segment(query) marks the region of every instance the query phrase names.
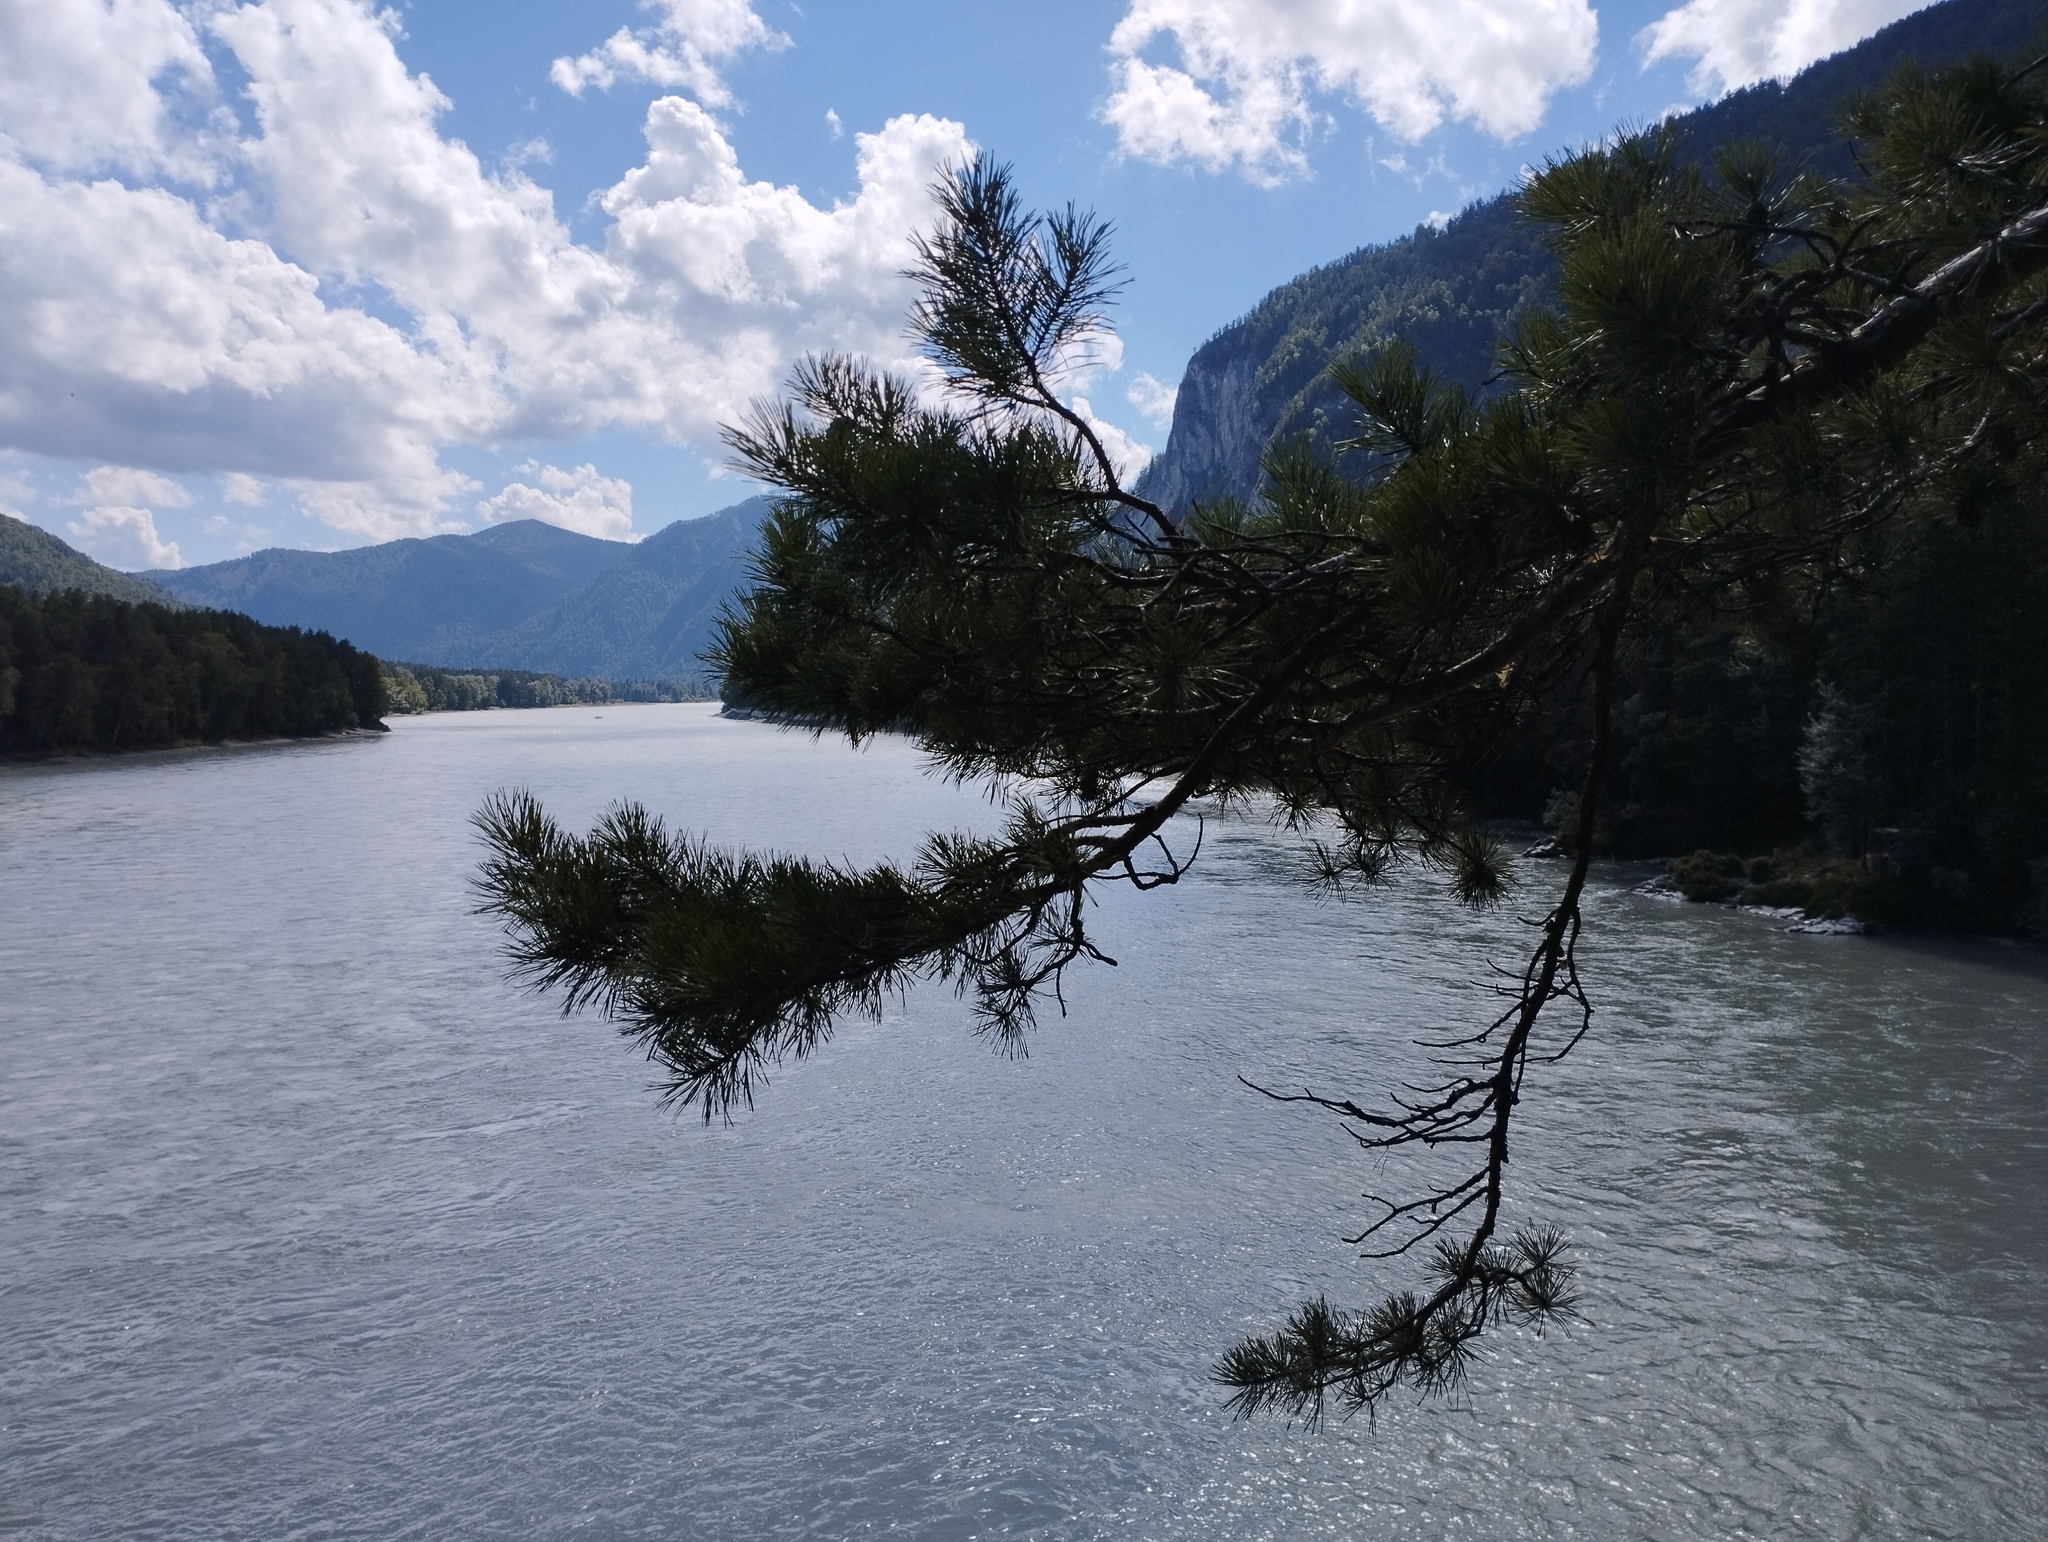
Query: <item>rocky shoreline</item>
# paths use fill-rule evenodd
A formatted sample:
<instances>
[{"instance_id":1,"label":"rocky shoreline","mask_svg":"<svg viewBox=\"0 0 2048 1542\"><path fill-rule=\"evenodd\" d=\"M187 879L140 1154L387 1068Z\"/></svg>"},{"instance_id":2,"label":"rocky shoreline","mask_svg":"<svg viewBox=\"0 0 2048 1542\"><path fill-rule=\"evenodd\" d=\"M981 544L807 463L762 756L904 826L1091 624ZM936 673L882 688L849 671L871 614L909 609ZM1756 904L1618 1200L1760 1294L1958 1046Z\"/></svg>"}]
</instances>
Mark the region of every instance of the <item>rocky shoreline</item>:
<instances>
[{"instance_id":1,"label":"rocky shoreline","mask_svg":"<svg viewBox=\"0 0 2048 1542\"><path fill-rule=\"evenodd\" d=\"M1691 900L1668 873L1659 873L1633 886L1630 892L1642 897L1679 903L1712 904L1778 922L1787 922L1780 929L1790 933L1809 935L1875 935L1887 930L1880 924L1850 915L1830 916L1813 914L1802 907L1741 903L1735 900Z\"/></svg>"},{"instance_id":2,"label":"rocky shoreline","mask_svg":"<svg viewBox=\"0 0 2048 1542\"><path fill-rule=\"evenodd\" d=\"M1783 924L1780 928L1789 933L1820 936L1877 935L1887 930L1882 924L1849 914L1822 914L1798 905L1747 903L1738 898L1705 898L1688 894L1669 868L1673 865L1667 861L1664 870L1632 886L1630 892L1643 898L1678 903L1712 904ZM1564 859L1571 854L1557 839L1545 837L1528 846L1521 855L1534 859Z\"/></svg>"}]
</instances>

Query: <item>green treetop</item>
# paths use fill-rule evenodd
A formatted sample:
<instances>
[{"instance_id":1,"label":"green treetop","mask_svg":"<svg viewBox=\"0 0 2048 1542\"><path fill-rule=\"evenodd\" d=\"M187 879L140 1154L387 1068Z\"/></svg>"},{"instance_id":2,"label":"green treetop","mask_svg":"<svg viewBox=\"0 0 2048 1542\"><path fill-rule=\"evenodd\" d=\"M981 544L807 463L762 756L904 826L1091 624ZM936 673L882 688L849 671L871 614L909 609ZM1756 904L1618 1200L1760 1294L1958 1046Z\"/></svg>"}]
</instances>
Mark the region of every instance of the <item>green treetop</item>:
<instances>
[{"instance_id":1,"label":"green treetop","mask_svg":"<svg viewBox=\"0 0 2048 1542\"><path fill-rule=\"evenodd\" d=\"M1314 882L1369 886L1405 863L1440 873L1457 900L1490 904L1508 883L1499 853L1464 821L1450 773L1499 743L1563 682L1582 681L1592 704L1572 863L1496 1018L1460 1032L1442 1084L1377 1100L1288 1093L1340 1116L1366 1149L1422 1148L1436 1163L1424 1188L1384 1199L1355 1241L1430 1257L1423 1283L1358 1313L1314 1301L1217 1367L1240 1411L1370 1407L1396 1388L1455 1384L1484 1328L1507 1317L1540 1325L1569 1309L1571 1270L1555 1233L1504 1228L1504 1177L1524 1076L1569 1051L1592 1021L1575 960L1594 824L1608 763L1610 684L1634 627L1696 607L1770 620L1809 607L1897 521L1963 519L2026 496L2040 474L2048 224L2048 110L2041 73L1979 64L1935 77L1903 76L1852 114L1867 173L1854 187L1803 176L1760 146L1735 147L1702 169L1656 131L1547 164L1519 199L1557 253L1556 304L1502 343L1503 390L1481 402L1441 382L1399 345L1341 363L1333 375L1359 416L1339 462L1276 456L1259 499L1167 511L1134 494L1061 385L1101 333L1116 284L1104 226L1083 214L1029 215L1002 168L975 161L942 185L940 227L920 244L913 328L949 388L937 397L850 359L817 359L728 439L745 470L783 490L755 574L715 649L728 699L854 738L901 730L951 773L1002 780L1011 812L1000 836L933 835L914 864L864 869L715 850L623 805L585 836L566 834L525 794L497 798L478 817L492 849L481 884L526 978L607 1013L669 1071L671 1096L713 1118L751 1100L764 1068L821 1045L835 1020L919 979L953 980L998 1044L1028 1032L1036 999L1094 950L1083 923L1090 885L1171 886L1193 857L1168 843L1174 817L1198 801L1261 801L1312 837Z\"/></svg>"}]
</instances>

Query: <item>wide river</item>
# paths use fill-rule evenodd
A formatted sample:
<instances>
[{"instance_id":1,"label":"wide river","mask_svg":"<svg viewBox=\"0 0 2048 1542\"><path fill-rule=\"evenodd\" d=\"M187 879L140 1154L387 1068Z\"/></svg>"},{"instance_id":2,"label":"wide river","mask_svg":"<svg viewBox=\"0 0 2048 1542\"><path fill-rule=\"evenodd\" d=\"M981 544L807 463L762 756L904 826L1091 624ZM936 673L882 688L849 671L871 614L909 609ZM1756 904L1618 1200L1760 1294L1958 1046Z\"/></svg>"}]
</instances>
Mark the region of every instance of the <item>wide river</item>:
<instances>
[{"instance_id":1,"label":"wide river","mask_svg":"<svg viewBox=\"0 0 2048 1542\"><path fill-rule=\"evenodd\" d=\"M1310 1430L1229 1420L1207 1370L1224 1347L1318 1290L1354 1306L1413 1276L1343 1245L1377 1173L1332 1122L1256 1098L1236 1075L1367 1095L1410 1059L1414 1035L1477 1020L1481 960L1527 945L1514 911L1475 918L1418 880L1361 900L1319 903L1294 885L1291 849L1264 824L1211 819L1200 867L1174 891L1107 895L1095 931L1121 966L1079 968L1022 1061L992 1055L947 987L923 988L776 1077L755 1112L724 1129L661 1111L648 1067L598 1019L569 1019L505 983L494 927L472 912L473 810L495 788L526 785L578 827L625 795L717 840L863 859L912 853L924 829L988 824L987 800L929 777L901 742L859 751L680 705L398 719L388 737L0 770L0 1533L47 1538L1026 1538L2037 1538L2048 1505L2048 973L2039 954L1989 943L1787 935L1763 917L1637 899L1610 873L1589 904L1596 1031L1569 1062L1534 1074L1514 1172L1515 1214L1566 1228L1582 1265L1584 1321L1542 1340L1503 1331L1463 1397ZM1540 910L1558 867L1528 862L1522 911Z\"/></svg>"}]
</instances>

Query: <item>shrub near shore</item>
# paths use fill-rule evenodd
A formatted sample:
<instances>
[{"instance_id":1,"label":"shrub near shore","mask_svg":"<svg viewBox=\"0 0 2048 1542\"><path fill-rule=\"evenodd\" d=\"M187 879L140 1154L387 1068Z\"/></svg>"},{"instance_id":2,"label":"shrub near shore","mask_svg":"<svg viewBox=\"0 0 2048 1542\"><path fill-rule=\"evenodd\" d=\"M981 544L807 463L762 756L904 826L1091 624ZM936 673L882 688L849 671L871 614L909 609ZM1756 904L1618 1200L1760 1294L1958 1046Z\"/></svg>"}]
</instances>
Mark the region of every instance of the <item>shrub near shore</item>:
<instances>
[{"instance_id":1,"label":"shrub near shore","mask_svg":"<svg viewBox=\"0 0 2048 1542\"><path fill-rule=\"evenodd\" d=\"M1673 861L1666 872L1672 886L1689 901L1794 908L1816 917L1855 916L1866 919L1888 919L1879 912L1891 911L1882 881L1851 859L1802 851L1780 852L1769 857L1751 857L1701 850Z\"/></svg>"},{"instance_id":2,"label":"shrub near shore","mask_svg":"<svg viewBox=\"0 0 2048 1542\"><path fill-rule=\"evenodd\" d=\"M1859 860L1807 846L1782 848L1766 857L1700 850L1671 861L1659 886L1682 895L1689 901L1800 910L1813 919L1851 918L1885 925L2048 938L2048 908L2040 899L2048 864L2029 864L2030 885L2020 894L1979 886L1970 873L1926 860L1925 845L1910 838L1919 832L1884 832L1894 840L1876 846L1869 857Z\"/></svg>"}]
</instances>

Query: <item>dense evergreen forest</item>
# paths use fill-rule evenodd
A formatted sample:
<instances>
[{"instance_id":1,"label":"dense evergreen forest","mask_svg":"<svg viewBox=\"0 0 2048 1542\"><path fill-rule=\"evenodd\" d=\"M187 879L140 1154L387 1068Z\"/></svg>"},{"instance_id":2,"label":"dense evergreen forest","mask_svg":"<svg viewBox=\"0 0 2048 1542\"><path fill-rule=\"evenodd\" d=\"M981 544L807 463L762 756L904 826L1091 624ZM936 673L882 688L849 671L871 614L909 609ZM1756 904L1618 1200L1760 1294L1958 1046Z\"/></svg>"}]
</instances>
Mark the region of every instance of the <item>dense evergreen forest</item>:
<instances>
[{"instance_id":1,"label":"dense evergreen forest","mask_svg":"<svg viewBox=\"0 0 2048 1542\"><path fill-rule=\"evenodd\" d=\"M591 678L568 679L558 675L521 671L463 671L387 661L383 663L387 713L405 715L433 712L650 702L673 702L706 699L705 694L687 682L615 681Z\"/></svg>"},{"instance_id":2,"label":"dense evergreen forest","mask_svg":"<svg viewBox=\"0 0 2048 1542\"><path fill-rule=\"evenodd\" d=\"M1868 555L1816 615L1766 616L1701 607L1687 622L1643 626L1624 642L1617 685L1616 762L1599 838L1606 853L1628 859L1720 852L1719 864L1694 859L1679 874L1692 898L1802 905L1879 920L2048 937L2048 612L2037 598L2048 589L2048 503L2036 490L1974 520L1932 525ZM1503 739L1512 747L1474 770L1469 789L1478 813L1558 823L1589 727L1587 694L1575 681Z\"/></svg>"},{"instance_id":3,"label":"dense evergreen forest","mask_svg":"<svg viewBox=\"0 0 2048 1542\"><path fill-rule=\"evenodd\" d=\"M241 615L131 602L71 589L41 596L0 584L0 754L16 757L145 749L192 743L315 736L381 726L384 686L378 659L324 633L265 626Z\"/></svg>"}]
</instances>

